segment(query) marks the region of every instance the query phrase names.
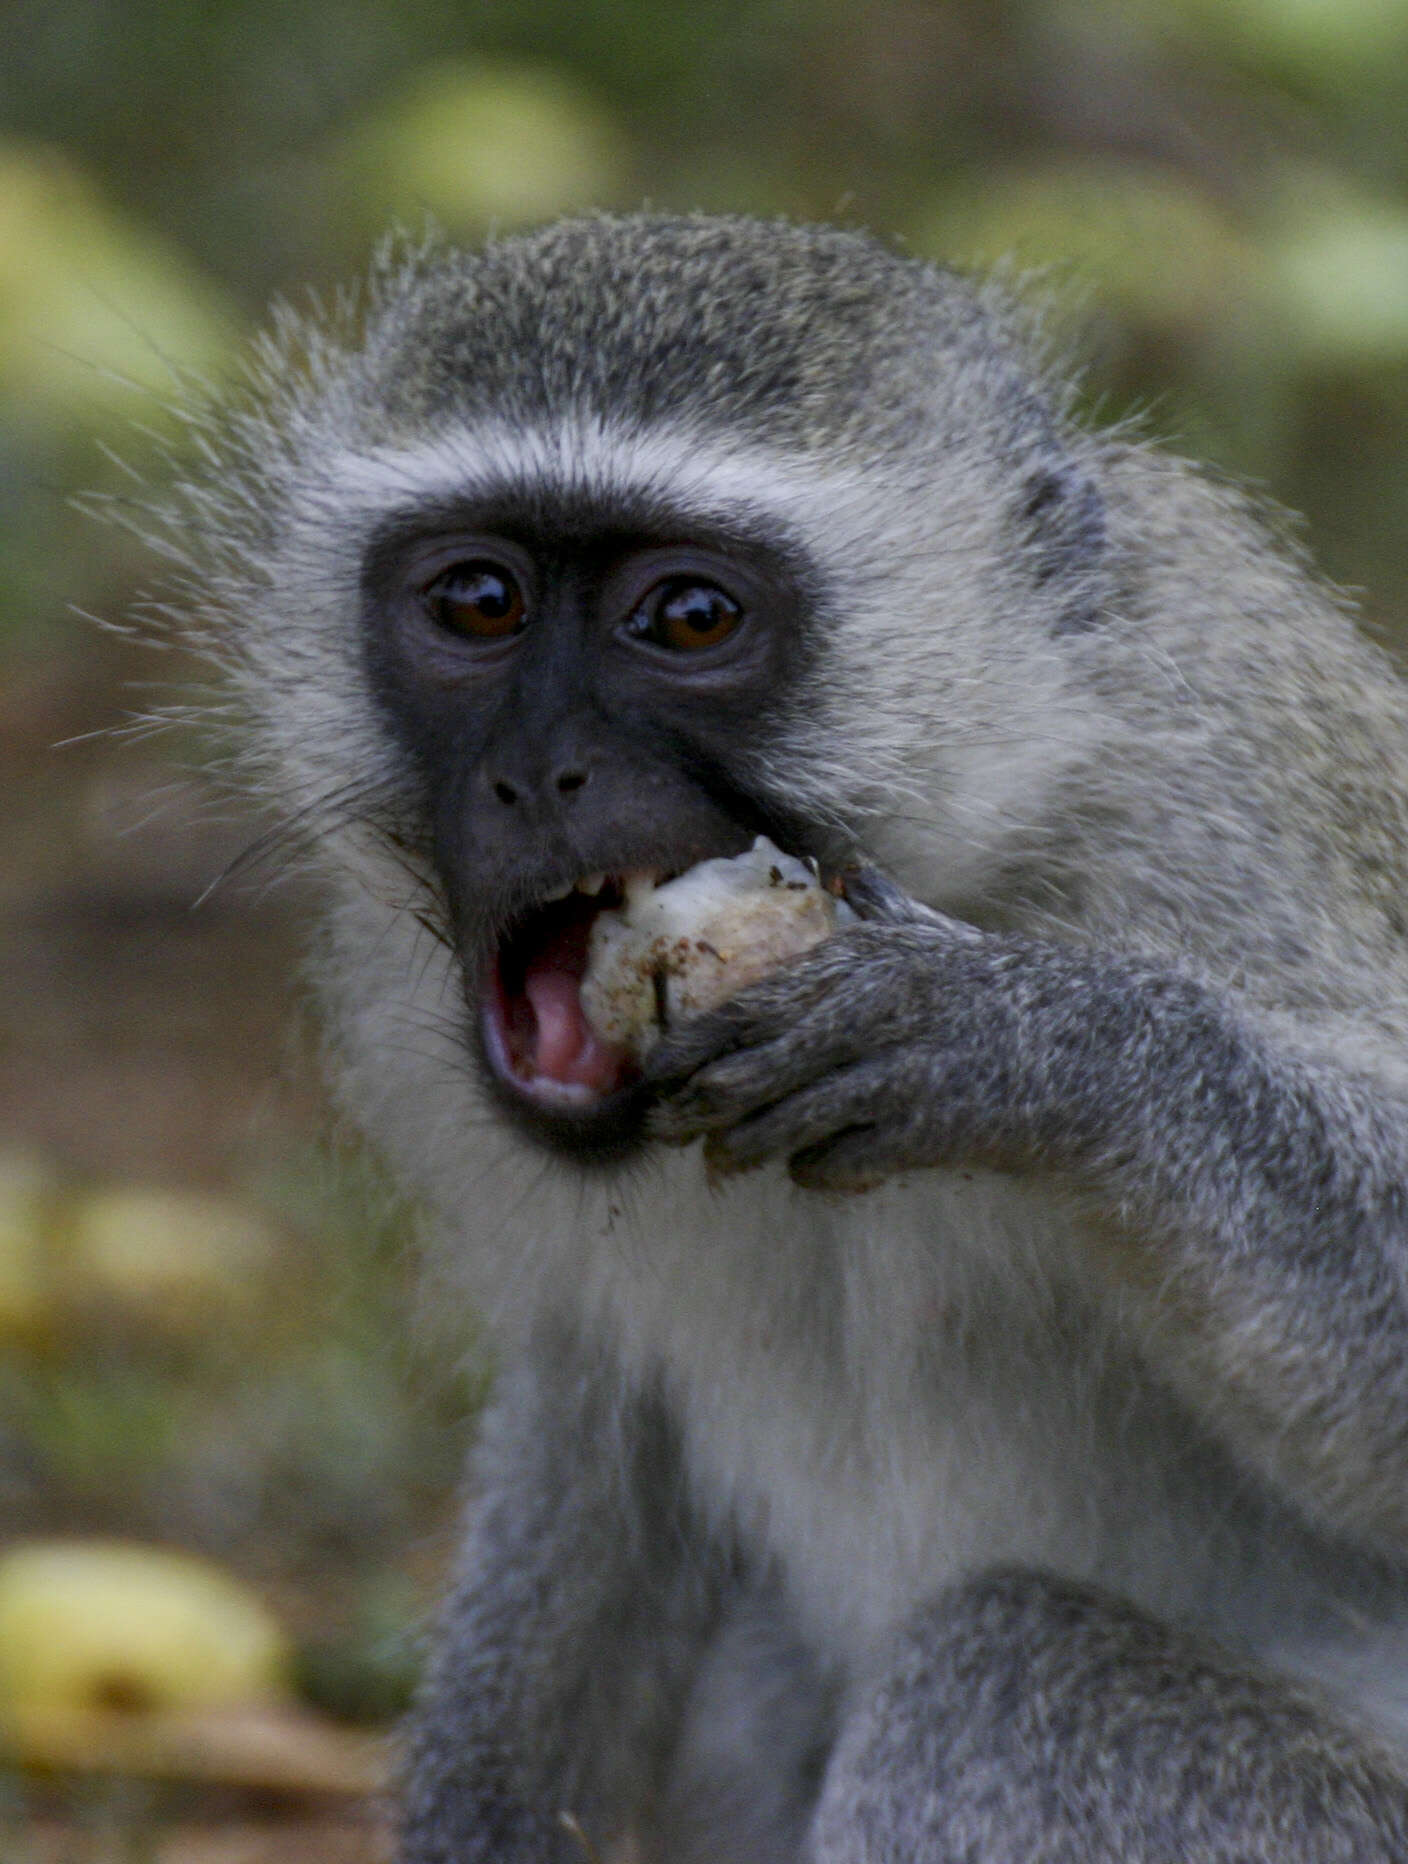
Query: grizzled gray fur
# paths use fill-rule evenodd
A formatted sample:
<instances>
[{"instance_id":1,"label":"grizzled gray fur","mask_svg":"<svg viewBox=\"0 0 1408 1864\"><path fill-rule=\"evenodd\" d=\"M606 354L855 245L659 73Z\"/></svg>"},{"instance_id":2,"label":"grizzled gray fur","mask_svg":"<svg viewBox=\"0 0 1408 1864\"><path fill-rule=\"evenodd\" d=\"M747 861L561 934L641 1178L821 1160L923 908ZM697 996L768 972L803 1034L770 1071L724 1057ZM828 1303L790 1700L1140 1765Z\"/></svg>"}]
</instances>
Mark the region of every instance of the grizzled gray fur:
<instances>
[{"instance_id":1,"label":"grizzled gray fur","mask_svg":"<svg viewBox=\"0 0 1408 1864\"><path fill-rule=\"evenodd\" d=\"M284 318L234 405L195 419L207 462L166 513L187 628L222 660L241 710L251 781L285 808L328 886L321 984L343 1101L434 1215L447 1291L493 1319L503 1368L475 1453L465 1544L408 1751L404 1864L581 1864L583 1847L677 1864L1403 1864L1408 1834L1408 694L1292 547L1235 491L1124 436L1084 432L1001 294L848 233L737 220L588 218L487 247L387 261L363 301L324 323ZM642 1074L593 1043L575 998L589 924L628 876L742 851L761 831L845 888L862 921L662 1041Z\"/></svg>"}]
</instances>

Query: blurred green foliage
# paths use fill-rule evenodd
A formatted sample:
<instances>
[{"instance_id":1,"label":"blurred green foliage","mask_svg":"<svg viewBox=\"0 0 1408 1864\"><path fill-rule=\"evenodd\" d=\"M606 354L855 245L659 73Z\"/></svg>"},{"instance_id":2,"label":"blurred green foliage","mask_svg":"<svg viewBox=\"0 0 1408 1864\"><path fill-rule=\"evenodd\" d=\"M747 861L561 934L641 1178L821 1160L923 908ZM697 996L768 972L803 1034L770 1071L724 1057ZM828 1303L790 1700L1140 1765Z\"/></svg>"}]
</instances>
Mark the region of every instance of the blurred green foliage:
<instances>
[{"instance_id":1,"label":"blurred green foliage","mask_svg":"<svg viewBox=\"0 0 1408 1864\"><path fill-rule=\"evenodd\" d=\"M861 9L830 0L705 0L684 9L655 0L406 0L394 10L371 0L288 9L264 0L43 0L11 4L0 92L0 625L19 626L44 603L55 549L84 582L102 583L105 564L56 511L50 488L103 477L75 438L142 452L123 427L154 418L144 396L212 373L271 292L345 277L393 219L470 237L588 205L728 208L852 219L934 255L1041 270L1081 341L1090 397L1112 414L1148 407L1151 429L1304 507L1330 571L1376 586L1384 615L1395 620L1408 517L1408 0L883 0Z\"/></svg>"},{"instance_id":2,"label":"blurred green foliage","mask_svg":"<svg viewBox=\"0 0 1408 1864\"><path fill-rule=\"evenodd\" d=\"M266 1L20 0L9 9L0 104L0 628L22 628L66 598L101 600L111 558L65 518L55 488L104 479L91 440L141 455L128 427L156 419L148 399L219 371L236 335L272 293L346 276L392 219L471 237L589 204L729 208L854 219L929 254L1041 270L1082 337L1089 395L1110 413L1150 407L1149 426L1308 510L1317 547L1333 573L1376 586L1384 616L1395 621L1408 516L1408 0L885 0L861 9L830 0L707 0L683 9L655 0L406 0L394 10L372 0L290 9Z\"/></svg>"}]
</instances>

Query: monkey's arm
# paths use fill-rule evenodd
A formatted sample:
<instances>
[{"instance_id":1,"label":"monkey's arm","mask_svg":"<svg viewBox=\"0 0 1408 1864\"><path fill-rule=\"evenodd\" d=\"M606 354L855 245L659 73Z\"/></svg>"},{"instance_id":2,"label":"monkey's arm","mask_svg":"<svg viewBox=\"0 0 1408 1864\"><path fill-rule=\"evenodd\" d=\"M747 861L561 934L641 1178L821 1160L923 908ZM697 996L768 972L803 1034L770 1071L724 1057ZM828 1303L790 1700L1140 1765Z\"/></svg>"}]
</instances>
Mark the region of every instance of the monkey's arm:
<instances>
[{"instance_id":1,"label":"monkey's arm","mask_svg":"<svg viewBox=\"0 0 1408 1864\"><path fill-rule=\"evenodd\" d=\"M715 1607L708 1561L682 1557L688 1543L669 1470L674 1454L668 1423L651 1402L622 1396L618 1380L565 1336L556 1335L504 1375L482 1429L469 1534L436 1646L434 1665L412 1726L402 1824L402 1864L586 1864L588 1851L570 1829L573 1820L601 1857L657 1786L683 1690Z\"/></svg>"},{"instance_id":2,"label":"monkey's arm","mask_svg":"<svg viewBox=\"0 0 1408 1864\"><path fill-rule=\"evenodd\" d=\"M703 1135L710 1165L731 1172L780 1156L802 1186L856 1191L911 1168L980 1166L1052 1178L1066 1186L1114 1276L1139 1293L1152 1355L1227 1442L1329 1521L1401 1556L1408 1544L1408 1114L1386 1086L1281 1048L1233 1000L1169 970L1118 955L978 932L917 910L904 922L855 926L670 1038L650 1060L662 1093L655 1130L678 1143Z\"/></svg>"}]
</instances>

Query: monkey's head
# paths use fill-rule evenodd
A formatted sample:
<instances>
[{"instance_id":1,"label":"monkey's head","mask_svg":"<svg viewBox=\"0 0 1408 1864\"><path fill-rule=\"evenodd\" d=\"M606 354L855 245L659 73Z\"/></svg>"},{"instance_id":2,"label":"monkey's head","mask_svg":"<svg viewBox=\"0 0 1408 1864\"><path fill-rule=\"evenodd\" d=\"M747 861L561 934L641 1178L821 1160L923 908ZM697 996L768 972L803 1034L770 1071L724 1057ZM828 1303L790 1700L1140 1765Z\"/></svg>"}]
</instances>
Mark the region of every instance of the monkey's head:
<instances>
[{"instance_id":1,"label":"monkey's head","mask_svg":"<svg viewBox=\"0 0 1408 1864\"><path fill-rule=\"evenodd\" d=\"M439 251L384 266L365 303L330 325L288 318L264 351L253 395L226 420L216 465L184 509L192 594L247 700L279 796L368 888L394 892L455 959L462 1052L512 1117L550 1147L584 1159L618 1157L639 1142L643 1096L624 1060L592 1038L577 993L591 921L633 871L669 872L747 847L758 833L832 871L866 854L930 900L965 901L999 868L1069 745L1066 657L1100 604L1105 522L1082 440L1053 408L1009 318L969 283L849 233L742 221L643 217L573 221L469 255Z\"/></svg>"}]
</instances>

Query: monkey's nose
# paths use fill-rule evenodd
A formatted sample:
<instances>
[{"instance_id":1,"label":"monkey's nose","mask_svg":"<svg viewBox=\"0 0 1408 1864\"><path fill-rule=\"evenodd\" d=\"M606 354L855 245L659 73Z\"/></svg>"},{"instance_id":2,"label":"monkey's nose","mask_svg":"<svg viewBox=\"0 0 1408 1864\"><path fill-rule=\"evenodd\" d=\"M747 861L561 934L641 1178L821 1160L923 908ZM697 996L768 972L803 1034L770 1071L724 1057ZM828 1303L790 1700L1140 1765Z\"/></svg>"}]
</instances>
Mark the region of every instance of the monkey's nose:
<instances>
[{"instance_id":1,"label":"monkey's nose","mask_svg":"<svg viewBox=\"0 0 1408 1864\"><path fill-rule=\"evenodd\" d=\"M590 770L578 764L571 764L550 773L543 787L566 796L584 788L590 780ZM491 790L502 805L512 807L522 802L532 802L534 785L498 777L491 779Z\"/></svg>"}]
</instances>

